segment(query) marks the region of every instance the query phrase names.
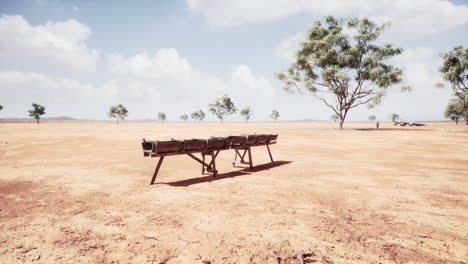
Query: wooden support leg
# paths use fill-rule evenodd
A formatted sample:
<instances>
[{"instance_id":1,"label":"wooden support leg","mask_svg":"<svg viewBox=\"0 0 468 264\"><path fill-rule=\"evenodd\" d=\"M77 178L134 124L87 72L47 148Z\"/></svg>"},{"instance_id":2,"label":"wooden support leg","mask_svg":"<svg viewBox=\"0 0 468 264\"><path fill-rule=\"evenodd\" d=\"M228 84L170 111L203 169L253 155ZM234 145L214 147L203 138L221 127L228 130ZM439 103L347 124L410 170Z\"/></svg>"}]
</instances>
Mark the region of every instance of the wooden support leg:
<instances>
[{"instance_id":1,"label":"wooden support leg","mask_svg":"<svg viewBox=\"0 0 468 264\"><path fill-rule=\"evenodd\" d=\"M216 153L212 152L212 154L211 152L212 160L209 164L209 166L212 166L213 162L213 161L218 155L220 151L218 150Z\"/></svg>"},{"instance_id":2,"label":"wooden support leg","mask_svg":"<svg viewBox=\"0 0 468 264\"><path fill-rule=\"evenodd\" d=\"M271 162L274 162L274 160L273 160L271 152L268 144L266 145L267 147Z\"/></svg>"},{"instance_id":3,"label":"wooden support leg","mask_svg":"<svg viewBox=\"0 0 468 264\"><path fill-rule=\"evenodd\" d=\"M154 184L156 178L159 170L163 161L164 157L163 155L162 158L161 156L158 162L153 176L151 181L151 185Z\"/></svg>"},{"instance_id":4,"label":"wooden support leg","mask_svg":"<svg viewBox=\"0 0 468 264\"><path fill-rule=\"evenodd\" d=\"M241 161L244 162L245 154L246 156L247 149L245 149L243 155L241 157ZM249 149L250 149L250 148L249 147Z\"/></svg>"},{"instance_id":5,"label":"wooden support leg","mask_svg":"<svg viewBox=\"0 0 468 264\"><path fill-rule=\"evenodd\" d=\"M212 152L211 155L212 158L210 163L208 164L212 169L213 176L215 177L217 176L217 172L216 168L215 161L220 151L218 150L216 153Z\"/></svg>"},{"instance_id":6,"label":"wooden support leg","mask_svg":"<svg viewBox=\"0 0 468 264\"><path fill-rule=\"evenodd\" d=\"M205 161L205 154L202 153L202 162L203 160L202 167L202 174L206 173L205 172L205 163L204 165Z\"/></svg>"},{"instance_id":7,"label":"wooden support leg","mask_svg":"<svg viewBox=\"0 0 468 264\"><path fill-rule=\"evenodd\" d=\"M232 163L233 167L235 167L237 160L237 151L235 151L235 154L234 159Z\"/></svg>"},{"instance_id":8,"label":"wooden support leg","mask_svg":"<svg viewBox=\"0 0 468 264\"><path fill-rule=\"evenodd\" d=\"M212 163L213 173L213 177L216 177L217 175L216 164L215 159L216 161L216 156L218 155L213 155L212 158Z\"/></svg>"},{"instance_id":9,"label":"wooden support leg","mask_svg":"<svg viewBox=\"0 0 468 264\"><path fill-rule=\"evenodd\" d=\"M247 148L248 151L249 159L249 163L251 170L253 168L253 164L252 160L251 149L249 146L248 149Z\"/></svg>"}]
</instances>

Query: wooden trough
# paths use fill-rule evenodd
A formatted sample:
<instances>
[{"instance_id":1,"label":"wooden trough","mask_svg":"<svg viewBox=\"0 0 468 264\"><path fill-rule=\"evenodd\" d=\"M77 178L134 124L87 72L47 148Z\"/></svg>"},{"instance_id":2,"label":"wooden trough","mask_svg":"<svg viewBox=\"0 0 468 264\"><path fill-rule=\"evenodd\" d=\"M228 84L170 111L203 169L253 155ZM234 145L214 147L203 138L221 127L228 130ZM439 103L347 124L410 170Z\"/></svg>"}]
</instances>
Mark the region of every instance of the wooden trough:
<instances>
[{"instance_id":1,"label":"wooden trough","mask_svg":"<svg viewBox=\"0 0 468 264\"><path fill-rule=\"evenodd\" d=\"M267 147L271 162L273 162L273 158L270 149L269 145L276 144L278 135L274 134L267 134L263 135L247 135L223 137L214 137L207 139L173 140L167 141L148 141L144 139L142 143L143 153L145 157L159 157L151 182L153 185L165 156L182 155L187 155L202 165L202 175L206 171L212 173L215 178L217 174L216 165L216 159L220 151L232 149L236 152L232 163L234 167L238 164L248 164L252 169L253 165L252 158L251 147L260 146L265 146ZM209 164L206 160L206 155L211 157ZM196 152L201 154L201 159L195 156ZM248 152L248 163L244 158ZM239 155L239 160L236 159Z\"/></svg>"}]
</instances>

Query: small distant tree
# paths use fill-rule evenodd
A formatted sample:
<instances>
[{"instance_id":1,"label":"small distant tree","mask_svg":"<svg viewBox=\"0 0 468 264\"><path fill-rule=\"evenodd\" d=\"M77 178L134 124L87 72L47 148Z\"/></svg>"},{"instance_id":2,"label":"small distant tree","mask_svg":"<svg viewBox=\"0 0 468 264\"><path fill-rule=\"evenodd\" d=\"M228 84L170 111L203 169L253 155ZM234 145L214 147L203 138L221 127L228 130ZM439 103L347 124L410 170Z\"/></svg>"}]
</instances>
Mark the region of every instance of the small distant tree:
<instances>
[{"instance_id":1,"label":"small distant tree","mask_svg":"<svg viewBox=\"0 0 468 264\"><path fill-rule=\"evenodd\" d=\"M157 117L157 119L161 121L161 123L165 123L164 122L166 119L167 118L165 113L163 112L158 112Z\"/></svg>"},{"instance_id":2,"label":"small distant tree","mask_svg":"<svg viewBox=\"0 0 468 264\"><path fill-rule=\"evenodd\" d=\"M128 113L128 111L124 105L120 104L119 105L110 107L110 110L107 115L111 118L116 118L116 122L118 126L119 125L119 121L122 120L123 120L127 117Z\"/></svg>"},{"instance_id":3,"label":"small distant tree","mask_svg":"<svg viewBox=\"0 0 468 264\"><path fill-rule=\"evenodd\" d=\"M240 110L240 115L244 118L247 123L253 114L253 110L252 112L251 107L246 107Z\"/></svg>"},{"instance_id":4,"label":"small distant tree","mask_svg":"<svg viewBox=\"0 0 468 264\"><path fill-rule=\"evenodd\" d=\"M441 55L443 59L443 65L438 69L442 74L444 80L450 83L453 92L453 96L457 98L458 104L461 104L456 108L461 107L461 111L462 115L466 122L466 125L468 125L468 48L464 48L463 46L456 46L450 51ZM439 87L443 87L443 84L438 84ZM456 118L455 114L452 118ZM451 101L449 105L453 104Z\"/></svg>"},{"instance_id":5,"label":"small distant tree","mask_svg":"<svg viewBox=\"0 0 468 264\"><path fill-rule=\"evenodd\" d=\"M449 118L454 121L458 124L459 120L463 118L467 118L468 117L464 116L463 107L464 107L462 102L460 100L452 99L447 106L444 115L446 116L445 117Z\"/></svg>"},{"instance_id":6,"label":"small distant tree","mask_svg":"<svg viewBox=\"0 0 468 264\"><path fill-rule=\"evenodd\" d=\"M271 118L276 122L279 117L280 117L280 112L279 114L278 110L274 109L270 115Z\"/></svg>"},{"instance_id":7,"label":"small distant tree","mask_svg":"<svg viewBox=\"0 0 468 264\"><path fill-rule=\"evenodd\" d=\"M389 117L394 123L397 122L400 118L400 116L398 114L394 113L392 113L392 115L391 113Z\"/></svg>"},{"instance_id":8,"label":"small distant tree","mask_svg":"<svg viewBox=\"0 0 468 264\"><path fill-rule=\"evenodd\" d=\"M337 122L339 120L339 116L337 114L333 114L330 118L332 121Z\"/></svg>"},{"instance_id":9,"label":"small distant tree","mask_svg":"<svg viewBox=\"0 0 468 264\"><path fill-rule=\"evenodd\" d=\"M40 121L41 116L45 114L45 107L41 105L33 103L32 105L33 109L34 110L29 110L29 116L33 117L37 120L36 121L38 125L40 123L39 119Z\"/></svg>"},{"instance_id":10,"label":"small distant tree","mask_svg":"<svg viewBox=\"0 0 468 264\"><path fill-rule=\"evenodd\" d=\"M361 105L366 105L371 108L379 104L390 88L402 83L402 70L392 65L389 59L400 54L402 49L396 48L390 43L381 44L379 39L383 31L387 28L387 24L378 24L366 18L339 19L328 16L323 24L319 21L311 28L296 54L295 60L286 72L277 74L277 78L285 84L285 91L312 95L329 107L340 117L339 128L343 129L343 124L350 110ZM404 86L401 91L409 91L409 86Z\"/></svg>"},{"instance_id":11,"label":"small distant tree","mask_svg":"<svg viewBox=\"0 0 468 264\"><path fill-rule=\"evenodd\" d=\"M184 121L184 122L188 120L188 118L189 118L187 114L182 114L180 117L180 119Z\"/></svg>"},{"instance_id":12,"label":"small distant tree","mask_svg":"<svg viewBox=\"0 0 468 264\"><path fill-rule=\"evenodd\" d=\"M223 122L224 118L229 115L234 114L238 111L237 110L232 100L228 95L224 95L223 97L219 98L216 99L213 103L209 105L209 110L212 114L217 116L220 121Z\"/></svg>"},{"instance_id":13,"label":"small distant tree","mask_svg":"<svg viewBox=\"0 0 468 264\"><path fill-rule=\"evenodd\" d=\"M369 121L374 122L376 120L376 116L375 115L371 115L368 117ZM378 122L376 122L376 128L379 129L380 123Z\"/></svg>"},{"instance_id":14,"label":"small distant tree","mask_svg":"<svg viewBox=\"0 0 468 264\"><path fill-rule=\"evenodd\" d=\"M0 105L0 111L4 108L2 107L4 106Z\"/></svg>"},{"instance_id":15,"label":"small distant tree","mask_svg":"<svg viewBox=\"0 0 468 264\"><path fill-rule=\"evenodd\" d=\"M194 120L196 120L200 122L205 118L205 113L201 110L197 111L196 111L192 113L191 114L191 118Z\"/></svg>"}]
</instances>

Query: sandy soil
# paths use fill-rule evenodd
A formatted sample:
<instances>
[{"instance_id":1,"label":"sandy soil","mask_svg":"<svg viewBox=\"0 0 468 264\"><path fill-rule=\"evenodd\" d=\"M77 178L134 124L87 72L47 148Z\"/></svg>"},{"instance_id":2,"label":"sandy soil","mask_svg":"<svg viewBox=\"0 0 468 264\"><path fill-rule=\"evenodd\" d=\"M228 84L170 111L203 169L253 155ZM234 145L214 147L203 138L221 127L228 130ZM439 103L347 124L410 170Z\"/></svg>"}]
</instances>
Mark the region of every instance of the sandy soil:
<instances>
[{"instance_id":1,"label":"sandy soil","mask_svg":"<svg viewBox=\"0 0 468 264\"><path fill-rule=\"evenodd\" d=\"M468 263L468 127L441 122L418 128L397 128L387 123L382 131L368 130L373 125L364 123L347 123L344 132L334 129L336 125L329 123L266 123L146 124L124 123L118 126L111 123L51 123L47 124L0 124L0 263L321 263ZM218 178L202 175L200 166L187 156L166 157L155 185L148 185L158 158L143 158L140 138L160 139L220 136L253 132L279 134L279 142L271 148L276 162L270 164L266 148L253 148L254 169L232 168L233 151L222 151L217 160Z\"/></svg>"}]
</instances>

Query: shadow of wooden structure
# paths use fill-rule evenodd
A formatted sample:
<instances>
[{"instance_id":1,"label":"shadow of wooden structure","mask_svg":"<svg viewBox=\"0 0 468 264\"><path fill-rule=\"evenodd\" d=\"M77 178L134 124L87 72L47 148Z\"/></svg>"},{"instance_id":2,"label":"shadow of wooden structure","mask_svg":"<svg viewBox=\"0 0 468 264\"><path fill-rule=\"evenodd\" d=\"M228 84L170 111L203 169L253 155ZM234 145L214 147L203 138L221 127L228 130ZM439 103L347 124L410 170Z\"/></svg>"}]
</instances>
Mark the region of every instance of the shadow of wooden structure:
<instances>
[{"instance_id":1,"label":"shadow of wooden structure","mask_svg":"<svg viewBox=\"0 0 468 264\"><path fill-rule=\"evenodd\" d=\"M274 162L269 145L276 144L278 135L268 135L249 135L222 137L214 137L207 139L174 140L166 141L148 141L144 139L142 143L144 157L159 157L151 182L153 185L163 161L166 156L183 155L187 155L202 165L201 173L204 174L206 172L212 173L213 177L217 176L218 172L216 168L216 159L220 151L233 149L235 152L233 163L234 168L237 164L248 164L250 168L254 168L252 158L251 147L260 146L266 146L270 157L271 162ZM193 155L200 152L201 158ZM246 161L246 153L248 156L248 161ZM209 163L207 158L209 155ZM239 155L239 161L237 158Z\"/></svg>"},{"instance_id":2,"label":"shadow of wooden structure","mask_svg":"<svg viewBox=\"0 0 468 264\"><path fill-rule=\"evenodd\" d=\"M268 170L282 166L292 163L292 161L286 161L280 160L272 162L258 165L256 165L251 169L248 167L243 167L242 169L228 172L224 173L219 173L215 178L210 175L193 178L181 180L166 182L157 182L154 184L163 185L167 185L175 187L188 187L192 185L200 184L210 182L221 180L228 179L250 175L254 173Z\"/></svg>"}]
</instances>

